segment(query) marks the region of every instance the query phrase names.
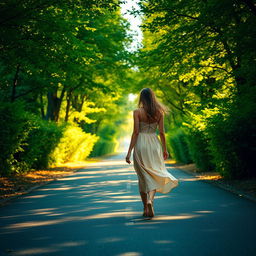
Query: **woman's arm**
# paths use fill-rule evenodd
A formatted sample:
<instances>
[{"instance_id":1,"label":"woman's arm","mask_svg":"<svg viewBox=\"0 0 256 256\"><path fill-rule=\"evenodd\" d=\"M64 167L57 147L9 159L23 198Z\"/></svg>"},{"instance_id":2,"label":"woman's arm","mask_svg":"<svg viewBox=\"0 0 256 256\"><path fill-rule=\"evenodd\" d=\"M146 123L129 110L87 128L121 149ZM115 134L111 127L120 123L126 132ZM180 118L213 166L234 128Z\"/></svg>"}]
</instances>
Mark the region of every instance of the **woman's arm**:
<instances>
[{"instance_id":1,"label":"woman's arm","mask_svg":"<svg viewBox=\"0 0 256 256\"><path fill-rule=\"evenodd\" d=\"M136 143L139 132L139 118L138 111L136 110L134 110L133 113L134 124L133 131L131 138L130 144L126 158L126 162L130 164L131 162L130 160L131 152Z\"/></svg>"},{"instance_id":2,"label":"woman's arm","mask_svg":"<svg viewBox=\"0 0 256 256\"><path fill-rule=\"evenodd\" d=\"M168 155L166 144L165 132L164 127L164 114L161 114L161 116L159 122L159 133L162 144L163 152L164 161L165 160L167 159L169 154Z\"/></svg>"}]
</instances>

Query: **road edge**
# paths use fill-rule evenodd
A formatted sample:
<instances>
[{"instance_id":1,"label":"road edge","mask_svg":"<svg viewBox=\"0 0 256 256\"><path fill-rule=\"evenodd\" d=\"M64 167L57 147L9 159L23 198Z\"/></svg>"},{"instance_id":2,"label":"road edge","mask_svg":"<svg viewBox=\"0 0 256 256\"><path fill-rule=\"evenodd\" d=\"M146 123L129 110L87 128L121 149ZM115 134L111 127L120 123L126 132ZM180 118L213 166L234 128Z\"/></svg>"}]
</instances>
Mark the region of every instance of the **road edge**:
<instances>
[{"instance_id":1,"label":"road edge","mask_svg":"<svg viewBox=\"0 0 256 256\"><path fill-rule=\"evenodd\" d=\"M229 185L225 185L220 183L219 182L214 180L198 179L200 181L207 182L205 183L211 184L222 189L232 193L236 195L240 198L244 198L253 202L256 203L256 198L250 195L243 191L237 189ZM174 168L174 169L182 171L188 174L189 174L194 177L199 178L197 174L181 168L175 168L175 166L167 165L167 168Z\"/></svg>"},{"instance_id":2,"label":"road edge","mask_svg":"<svg viewBox=\"0 0 256 256\"><path fill-rule=\"evenodd\" d=\"M69 173L66 174L62 176L57 178L53 178L53 179L42 183L29 188L21 193L21 194L9 197L10 198L0 199L0 207L6 206L6 205L10 203L14 200L22 197L39 188L49 184L50 183L61 179L73 174L78 171L87 167L87 166L79 168L75 169L74 169Z\"/></svg>"},{"instance_id":3,"label":"road edge","mask_svg":"<svg viewBox=\"0 0 256 256\"><path fill-rule=\"evenodd\" d=\"M80 167L72 169L72 171L71 172L56 178L53 178L53 179L42 183L29 188L21 193L21 194L9 197L9 198L0 199L0 207L6 206L6 205L10 203L14 200L22 197L37 189L46 185L50 183L61 179L69 176L80 170L87 168L90 164L88 163L87 165ZM103 160L118 154L118 152L113 152L115 153L110 153L103 156L95 157L91 158L95 161L99 162Z\"/></svg>"}]
</instances>

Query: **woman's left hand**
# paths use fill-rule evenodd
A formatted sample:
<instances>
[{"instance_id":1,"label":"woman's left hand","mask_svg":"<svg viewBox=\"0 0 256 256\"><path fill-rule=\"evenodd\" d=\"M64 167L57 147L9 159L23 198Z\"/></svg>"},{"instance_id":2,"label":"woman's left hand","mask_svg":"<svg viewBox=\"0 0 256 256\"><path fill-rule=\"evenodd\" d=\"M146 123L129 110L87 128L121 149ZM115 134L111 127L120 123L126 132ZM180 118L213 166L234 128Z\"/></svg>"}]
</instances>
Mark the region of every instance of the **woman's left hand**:
<instances>
[{"instance_id":1,"label":"woman's left hand","mask_svg":"<svg viewBox=\"0 0 256 256\"><path fill-rule=\"evenodd\" d=\"M126 161L129 165L131 163L130 158L130 154L127 154L126 159Z\"/></svg>"}]
</instances>

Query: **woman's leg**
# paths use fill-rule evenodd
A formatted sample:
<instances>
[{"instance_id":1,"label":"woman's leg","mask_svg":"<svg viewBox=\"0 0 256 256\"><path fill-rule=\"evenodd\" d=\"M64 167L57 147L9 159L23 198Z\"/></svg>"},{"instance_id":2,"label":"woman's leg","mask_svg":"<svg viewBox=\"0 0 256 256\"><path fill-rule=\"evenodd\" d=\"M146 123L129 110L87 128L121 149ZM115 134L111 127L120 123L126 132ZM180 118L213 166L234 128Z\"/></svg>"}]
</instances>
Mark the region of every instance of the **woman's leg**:
<instances>
[{"instance_id":1,"label":"woman's leg","mask_svg":"<svg viewBox=\"0 0 256 256\"><path fill-rule=\"evenodd\" d=\"M156 191L157 190L151 190L153 191L149 191L148 194L147 206L148 210L148 216L150 217L154 217L154 211L153 204L154 198Z\"/></svg>"},{"instance_id":2,"label":"woman's leg","mask_svg":"<svg viewBox=\"0 0 256 256\"><path fill-rule=\"evenodd\" d=\"M153 204L155 193L156 193L156 189L148 192L148 197L150 198L148 198Z\"/></svg>"},{"instance_id":3,"label":"woman's leg","mask_svg":"<svg viewBox=\"0 0 256 256\"><path fill-rule=\"evenodd\" d=\"M144 207L144 211L143 216L147 216L148 212L147 205L147 193L141 192L140 193L141 199Z\"/></svg>"}]
</instances>

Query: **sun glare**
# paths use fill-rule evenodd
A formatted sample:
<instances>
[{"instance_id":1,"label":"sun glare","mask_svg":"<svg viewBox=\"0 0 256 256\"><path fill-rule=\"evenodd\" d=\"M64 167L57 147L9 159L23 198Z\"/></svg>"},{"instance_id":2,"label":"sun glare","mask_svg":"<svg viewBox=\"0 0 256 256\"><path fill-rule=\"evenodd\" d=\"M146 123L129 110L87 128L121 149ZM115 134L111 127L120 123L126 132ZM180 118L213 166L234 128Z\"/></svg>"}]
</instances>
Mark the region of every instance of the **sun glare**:
<instances>
[{"instance_id":1,"label":"sun glare","mask_svg":"<svg viewBox=\"0 0 256 256\"><path fill-rule=\"evenodd\" d=\"M130 93L128 96L129 101L133 101L132 102L136 99L137 95Z\"/></svg>"}]
</instances>

